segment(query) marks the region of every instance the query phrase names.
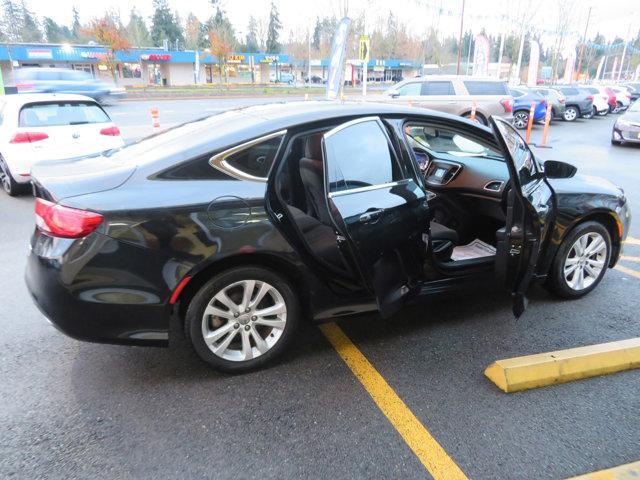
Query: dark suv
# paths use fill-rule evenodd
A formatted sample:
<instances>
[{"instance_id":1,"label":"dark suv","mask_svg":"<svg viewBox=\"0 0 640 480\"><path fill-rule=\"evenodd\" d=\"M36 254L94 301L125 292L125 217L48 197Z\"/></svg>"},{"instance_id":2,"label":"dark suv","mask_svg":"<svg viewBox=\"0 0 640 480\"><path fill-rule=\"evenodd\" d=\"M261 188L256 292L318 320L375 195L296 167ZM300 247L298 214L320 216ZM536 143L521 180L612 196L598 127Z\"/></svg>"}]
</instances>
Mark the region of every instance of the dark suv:
<instances>
[{"instance_id":1,"label":"dark suv","mask_svg":"<svg viewBox=\"0 0 640 480\"><path fill-rule=\"evenodd\" d=\"M564 120L569 121L573 121L580 117L585 118L592 118L594 114L593 105L593 95L584 90L574 86L558 85L560 86L551 87L561 92L565 98L565 105Z\"/></svg>"},{"instance_id":2,"label":"dark suv","mask_svg":"<svg viewBox=\"0 0 640 480\"><path fill-rule=\"evenodd\" d=\"M514 315L523 314L530 282L543 280L551 290L568 299L589 294L618 259L631 217L623 191L604 179L582 178L570 164L548 160L543 167L513 127L502 119L490 117L491 129L454 116L406 106L323 102L298 102L237 109L192 122L102 155L33 167L36 219L25 280L36 302L57 327L69 335L86 341L146 345L167 345L170 334L183 331L201 358L217 369L237 371L258 367L276 356L295 339L296 327L305 320L321 321L373 310L387 317L419 297L495 283L513 293Z\"/></svg>"}]
</instances>

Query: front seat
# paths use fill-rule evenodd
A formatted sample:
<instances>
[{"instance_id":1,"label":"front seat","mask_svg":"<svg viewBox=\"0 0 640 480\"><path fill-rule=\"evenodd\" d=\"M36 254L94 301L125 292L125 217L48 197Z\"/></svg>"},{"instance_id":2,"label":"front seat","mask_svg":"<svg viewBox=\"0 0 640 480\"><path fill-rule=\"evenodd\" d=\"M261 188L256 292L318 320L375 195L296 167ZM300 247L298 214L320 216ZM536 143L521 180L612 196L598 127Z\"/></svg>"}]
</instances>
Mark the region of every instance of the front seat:
<instances>
[{"instance_id":1,"label":"front seat","mask_svg":"<svg viewBox=\"0 0 640 480\"><path fill-rule=\"evenodd\" d=\"M430 225L431 243L432 249L437 260L443 262L449 260L453 251L453 248L458 244L459 238L456 231L436 222L432 221Z\"/></svg>"},{"instance_id":2,"label":"front seat","mask_svg":"<svg viewBox=\"0 0 640 480\"><path fill-rule=\"evenodd\" d=\"M306 203L306 213L327 225L331 225L326 204L324 185L324 180L322 154L321 146L322 134L316 134L306 137L304 147L304 156L300 159L299 166L300 176L304 187Z\"/></svg>"}]
</instances>

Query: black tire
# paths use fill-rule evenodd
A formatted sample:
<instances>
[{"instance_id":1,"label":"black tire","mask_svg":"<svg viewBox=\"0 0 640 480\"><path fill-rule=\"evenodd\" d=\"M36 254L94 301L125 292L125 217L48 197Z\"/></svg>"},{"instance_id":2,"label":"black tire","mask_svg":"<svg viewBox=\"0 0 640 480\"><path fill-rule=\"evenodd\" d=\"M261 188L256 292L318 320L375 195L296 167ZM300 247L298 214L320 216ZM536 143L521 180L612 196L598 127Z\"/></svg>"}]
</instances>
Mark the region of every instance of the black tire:
<instances>
[{"instance_id":1,"label":"black tire","mask_svg":"<svg viewBox=\"0 0 640 480\"><path fill-rule=\"evenodd\" d=\"M261 367L278 357L289 345L294 336L301 319L301 311L297 297L289 283L279 275L271 270L256 266L243 266L220 273L204 284L191 300L186 311L185 320L185 335L200 358L210 365L215 370L231 373L239 373L256 369ZM217 294L227 287L243 280L255 280L269 284L281 295L286 307L286 322L281 334L267 351L249 360L229 360L215 354L205 342L203 331L205 309ZM234 338L234 342L242 338L242 328L252 332L257 324L249 323L249 318L245 318L246 323L234 329L241 333L240 338ZM253 345L257 349L255 338L251 336ZM266 335L273 337L274 329ZM242 314L235 326L242 322ZM227 323L234 323L236 320L228 320ZM209 321L220 317L212 317ZM226 334L220 340L227 338ZM238 337L237 333L232 334Z\"/></svg>"},{"instance_id":2,"label":"black tire","mask_svg":"<svg viewBox=\"0 0 640 480\"><path fill-rule=\"evenodd\" d=\"M607 116L609 114L609 110L607 109L604 110L600 112L597 112L597 115L603 117Z\"/></svg>"},{"instance_id":3,"label":"black tire","mask_svg":"<svg viewBox=\"0 0 640 480\"><path fill-rule=\"evenodd\" d=\"M486 119L482 114L478 113L476 113L475 122L485 126L489 125ZM462 114L463 118L465 118L469 120L471 120L471 112L466 112L468 113Z\"/></svg>"},{"instance_id":4,"label":"black tire","mask_svg":"<svg viewBox=\"0 0 640 480\"><path fill-rule=\"evenodd\" d=\"M592 107L589 112L588 112L581 116L585 119L589 119L593 118L596 113L595 107Z\"/></svg>"},{"instance_id":5,"label":"black tire","mask_svg":"<svg viewBox=\"0 0 640 480\"><path fill-rule=\"evenodd\" d=\"M622 145L622 142L620 141L614 140L612 137L611 142L611 144L614 145L618 146Z\"/></svg>"},{"instance_id":6,"label":"black tire","mask_svg":"<svg viewBox=\"0 0 640 480\"><path fill-rule=\"evenodd\" d=\"M611 238L609 233L605 226L598 222L594 221L588 221L578 225L566 236L557 252L548 276L547 287L553 293L563 298L573 299L582 297L595 289L602 279L608 267L611 254ZM576 241L581 237L589 233L600 234L606 245L606 252L604 256L604 264L595 281L585 288L579 289L575 289L570 286L565 278L564 270L567 258Z\"/></svg>"},{"instance_id":7,"label":"black tire","mask_svg":"<svg viewBox=\"0 0 640 480\"><path fill-rule=\"evenodd\" d=\"M523 130L527 128L529 120L529 112L525 110L521 110L514 112L514 119L513 124L516 129Z\"/></svg>"},{"instance_id":8,"label":"black tire","mask_svg":"<svg viewBox=\"0 0 640 480\"><path fill-rule=\"evenodd\" d=\"M580 115L579 110L574 106L567 106L565 110L563 117L564 120L568 122L572 122L581 116Z\"/></svg>"},{"instance_id":9,"label":"black tire","mask_svg":"<svg viewBox=\"0 0 640 480\"><path fill-rule=\"evenodd\" d=\"M11 174L10 170L8 166L0 154L0 183L3 189L7 195L12 196L16 196L23 193L27 190L27 186L20 184L14 180Z\"/></svg>"}]
</instances>

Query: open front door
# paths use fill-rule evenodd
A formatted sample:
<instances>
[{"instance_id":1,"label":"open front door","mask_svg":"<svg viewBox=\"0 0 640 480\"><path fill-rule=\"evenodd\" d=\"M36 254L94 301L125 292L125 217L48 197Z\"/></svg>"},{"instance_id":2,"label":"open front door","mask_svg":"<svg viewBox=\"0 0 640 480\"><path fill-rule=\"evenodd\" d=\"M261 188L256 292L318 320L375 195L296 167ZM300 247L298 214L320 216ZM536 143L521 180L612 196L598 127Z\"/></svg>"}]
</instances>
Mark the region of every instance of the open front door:
<instances>
[{"instance_id":1,"label":"open front door","mask_svg":"<svg viewBox=\"0 0 640 480\"><path fill-rule=\"evenodd\" d=\"M422 269L422 256L425 251L422 233L427 231L427 205L422 187L417 183L409 169L402 166L381 120L376 117L367 117L345 123L326 133L323 139L326 194L330 215L338 236L338 241L345 254L351 255L360 272L364 283L376 297L379 310L383 316L390 316L402 306L404 298L412 289Z\"/></svg>"},{"instance_id":2,"label":"open front door","mask_svg":"<svg viewBox=\"0 0 640 480\"><path fill-rule=\"evenodd\" d=\"M497 232L496 274L513 296L513 313L518 318L525 310L528 302L526 294L533 276L543 241L546 237L550 222L555 210L553 191L547 182L542 168L538 163L526 143L513 127L501 118L491 117L491 125L504 153L510 173L510 183L507 200L506 225Z\"/></svg>"}]
</instances>

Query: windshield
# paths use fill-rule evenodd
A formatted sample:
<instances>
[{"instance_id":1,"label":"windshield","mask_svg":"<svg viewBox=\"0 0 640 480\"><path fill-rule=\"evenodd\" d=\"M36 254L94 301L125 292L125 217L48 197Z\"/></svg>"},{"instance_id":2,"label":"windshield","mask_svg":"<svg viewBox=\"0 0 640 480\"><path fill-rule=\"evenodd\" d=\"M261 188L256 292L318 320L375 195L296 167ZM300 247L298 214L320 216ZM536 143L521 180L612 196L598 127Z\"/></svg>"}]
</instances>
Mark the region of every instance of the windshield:
<instances>
[{"instance_id":1,"label":"windshield","mask_svg":"<svg viewBox=\"0 0 640 480\"><path fill-rule=\"evenodd\" d=\"M423 149L433 153L444 153L455 156L478 157L485 157L493 159L503 160L501 152L487 144L482 143L479 139L464 133L438 127L423 125L406 125L405 132L412 148Z\"/></svg>"}]
</instances>

